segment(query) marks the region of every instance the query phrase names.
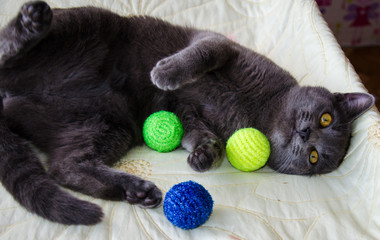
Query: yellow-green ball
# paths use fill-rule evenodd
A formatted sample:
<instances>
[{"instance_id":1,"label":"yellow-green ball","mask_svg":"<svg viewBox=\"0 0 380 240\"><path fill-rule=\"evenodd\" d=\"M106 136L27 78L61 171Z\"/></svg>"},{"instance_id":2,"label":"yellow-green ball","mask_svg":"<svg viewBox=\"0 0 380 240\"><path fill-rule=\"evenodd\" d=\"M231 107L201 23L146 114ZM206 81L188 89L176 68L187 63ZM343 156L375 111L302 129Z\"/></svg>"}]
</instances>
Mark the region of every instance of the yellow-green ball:
<instances>
[{"instance_id":1,"label":"yellow-green ball","mask_svg":"<svg viewBox=\"0 0 380 240\"><path fill-rule=\"evenodd\" d=\"M266 136L258 130L253 128L242 128L234 133L227 142L226 151L228 159L233 166L238 169L245 172L254 171L264 166L269 158L270 152L270 144Z\"/></svg>"},{"instance_id":2,"label":"yellow-green ball","mask_svg":"<svg viewBox=\"0 0 380 240\"><path fill-rule=\"evenodd\" d=\"M159 152L167 152L171 151L175 149L180 145L183 134L183 127L178 117L174 113L166 111L160 111L150 115L146 120L143 127L143 137L146 144L151 148Z\"/></svg>"}]
</instances>

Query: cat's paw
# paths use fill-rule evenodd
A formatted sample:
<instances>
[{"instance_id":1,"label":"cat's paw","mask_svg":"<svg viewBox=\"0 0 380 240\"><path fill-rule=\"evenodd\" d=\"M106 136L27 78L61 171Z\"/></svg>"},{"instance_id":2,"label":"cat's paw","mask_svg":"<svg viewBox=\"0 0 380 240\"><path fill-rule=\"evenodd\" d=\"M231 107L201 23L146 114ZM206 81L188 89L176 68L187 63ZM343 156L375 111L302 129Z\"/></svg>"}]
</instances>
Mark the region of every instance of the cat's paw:
<instances>
[{"instance_id":1,"label":"cat's paw","mask_svg":"<svg viewBox=\"0 0 380 240\"><path fill-rule=\"evenodd\" d=\"M208 170L219 163L222 157L223 153L221 146L221 142L213 139L210 139L208 142L201 145L195 148L193 152L191 152L187 160L189 165L196 171L201 172L207 171Z\"/></svg>"},{"instance_id":2,"label":"cat's paw","mask_svg":"<svg viewBox=\"0 0 380 240\"><path fill-rule=\"evenodd\" d=\"M183 85L187 83L192 82L193 80L189 71L185 66L176 55L174 55L163 59L158 62L151 72L151 82L159 88L166 91L169 90L175 90L179 88Z\"/></svg>"},{"instance_id":3,"label":"cat's paw","mask_svg":"<svg viewBox=\"0 0 380 240\"><path fill-rule=\"evenodd\" d=\"M129 183L125 190L126 195L126 199L129 203L134 204L136 204L143 208L154 208L160 205L162 201L162 193L160 189L154 184L152 182L143 180L136 177L136 179L130 182Z\"/></svg>"},{"instance_id":4,"label":"cat's paw","mask_svg":"<svg viewBox=\"0 0 380 240\"><path fill-rule=\"evenodd\" d=\"M23 5L20 11L19 18L20 23L23 28L32 34L45 32L49 29L52 19L53 15L52 11L49 6L49 5L44 2L40 1L36 1L34 2L29 2Z\"/></svg>"}]
</instances>

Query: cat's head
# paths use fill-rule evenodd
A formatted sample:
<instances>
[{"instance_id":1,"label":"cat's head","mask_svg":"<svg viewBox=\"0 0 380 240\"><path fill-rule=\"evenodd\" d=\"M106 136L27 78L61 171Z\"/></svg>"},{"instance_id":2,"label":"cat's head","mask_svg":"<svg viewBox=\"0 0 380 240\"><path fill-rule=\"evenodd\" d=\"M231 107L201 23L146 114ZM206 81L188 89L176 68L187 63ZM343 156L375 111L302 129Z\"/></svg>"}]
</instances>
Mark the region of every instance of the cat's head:
<instances>
[{"instance_id":1,"label":"cat's head","mask_svg":"<svg viewBox=\"0 0 380 240\"><path fill-rule=\"evenodd\" d=\"M345 94L337 93L334 94L323 88L315 87L302 87L292 90L282 109L276 114L275 121L271 130L268 135L271 141L271 155L268 161L268 165L281 173L308 175L326 173L333 171L341 164L348 148L351 135L351 125L354 120L371 107L374 105L374 97L368 94L362 93L349 93Z\"/></svg>"}]
</instances>

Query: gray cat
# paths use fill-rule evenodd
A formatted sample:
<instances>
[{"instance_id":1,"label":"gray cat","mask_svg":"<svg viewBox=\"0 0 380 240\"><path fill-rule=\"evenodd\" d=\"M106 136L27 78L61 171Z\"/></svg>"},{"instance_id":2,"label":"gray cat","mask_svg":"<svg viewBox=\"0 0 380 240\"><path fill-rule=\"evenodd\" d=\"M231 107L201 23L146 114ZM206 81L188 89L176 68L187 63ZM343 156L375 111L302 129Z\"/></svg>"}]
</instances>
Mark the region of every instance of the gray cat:
<instances>
[{"instance_id":1,"label":"gray cat","mask_svg":"<svg viewBox=\"0 0 380 240\"><path fill-rule=\"evenodd\" d=\"M194 170L204 172L220 162L224 153L226 140L238 129L246 127L255 127L267 135L271 142L271 155L267 165L281 173L311 175L331 172L339 166L349 145L352 122L375 103L371 95L362 93L334 94L321 87L300 87L291 75L263 56L239 45L216 33L175 26L151 17L122 17L105 10L91 7L53 10L44 2L31 2L24 5L17 16L0 32L0 89L2 104L0 115L0 176L2 184L22 205L31 211L52 221L67 224L95 224L102 219L102 211L98 206L75 198L61 189L59 185L99 198L120 201L124 200L148 208L158 207L162 200L162 193L153 183L132 175L109 168L133 147L142 143L142 124L148 115L159 110L172 111L180 117L185 131L182 146L190 152L187 162ZM30 142L47 154L49 161L48 171L44 169L37 155L30 146Z\"/></svg>"}]
</instances>

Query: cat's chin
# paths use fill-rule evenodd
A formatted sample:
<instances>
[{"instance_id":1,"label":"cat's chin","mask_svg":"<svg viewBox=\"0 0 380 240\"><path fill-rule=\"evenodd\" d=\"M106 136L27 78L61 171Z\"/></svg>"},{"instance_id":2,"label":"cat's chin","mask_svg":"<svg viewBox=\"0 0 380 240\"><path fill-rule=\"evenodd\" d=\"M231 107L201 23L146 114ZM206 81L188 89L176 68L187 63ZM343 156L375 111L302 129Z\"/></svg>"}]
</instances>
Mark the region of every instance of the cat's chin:
<instances>
[{"instance_id":1,"label":"cat's chin","mask_svg":"<svg viewBox=\"0 0 380 240\"><path fill-rule=\"evenodd\" d=\"M299 175L312 175L312 173L309 168L301 166L304 164L294 164L300 160L293 159L292 156L287 153L286 154L286 149L281 149L283 150L272 150L270 157L268 160L267 165L274 170L280 173L286 174Z\"/></svg>"}]
</instances>

